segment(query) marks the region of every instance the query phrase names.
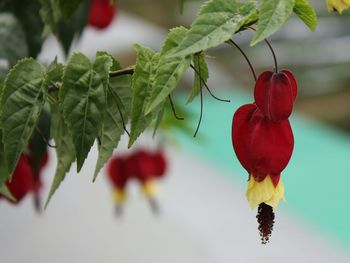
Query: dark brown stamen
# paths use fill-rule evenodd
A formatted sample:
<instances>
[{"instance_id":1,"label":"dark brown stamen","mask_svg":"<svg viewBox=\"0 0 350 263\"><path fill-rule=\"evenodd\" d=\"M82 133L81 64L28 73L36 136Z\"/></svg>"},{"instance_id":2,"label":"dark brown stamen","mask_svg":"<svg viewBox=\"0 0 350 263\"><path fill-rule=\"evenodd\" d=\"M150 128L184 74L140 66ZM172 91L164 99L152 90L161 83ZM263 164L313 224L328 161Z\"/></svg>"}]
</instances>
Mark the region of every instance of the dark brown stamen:
<instances>
[{"instance_id":1,"label":"dark brown stamen","mask_svg":"<svg viewBox=\"0 0 350 263\"><path fill-rule=\"evenodd\" d=\"M260 233L262 244L267 244L269 241L273 228L275 216L274 212L272 207L264 203L261 203L258 208L257 216L256 217L259 224L258 228Z\"/></svg>"}]
</instances>

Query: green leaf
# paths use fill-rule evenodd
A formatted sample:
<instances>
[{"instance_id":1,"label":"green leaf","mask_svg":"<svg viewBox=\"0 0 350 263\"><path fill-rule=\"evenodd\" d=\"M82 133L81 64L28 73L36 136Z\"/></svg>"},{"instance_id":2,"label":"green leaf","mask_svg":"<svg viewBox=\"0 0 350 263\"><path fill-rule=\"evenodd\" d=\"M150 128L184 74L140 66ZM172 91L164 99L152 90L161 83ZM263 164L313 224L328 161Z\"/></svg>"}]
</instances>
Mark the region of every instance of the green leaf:
<instances>
[{"instance_id":1,"label":"green leaf","mask_svg":"<svg viewBox=\"0 0 350 263\"><path fill-rule=\"evenodd\" d=\"M64 65L57 62L57 57L56 57L53 62L49 65L46 71L45 77L45 81L46 85L50 85L50 84L62 82L62 80L64 69Z\"/></svg>"},{"instance_id":2,"label":"green leaf","mask_svg":"<svg viewBox=\"0 0 350 263\"><path fill-rule=\"evenodd\" d=\"M114 77L110 79L108 87L106 91L106 110L105 110L100 133L100 137L99 154L94 174L93 182L95 181L99 172L110 157L118 144L121 136L124 133L123 120L125 124L130 116L131 96L131 77L128 75L122 75L124 76ZM112 56L108 55L113 61L112 72L121 69L120 64ZM105 52L99 52L98 55L105 55Z\"/></svg>"},{"instance_id":3,"label":"green leaf","mask_svg":"<svg viewBox=\"0 0 350 263\"><path fill-rule=\"evenodd\" d=\"M30 137L35 127L43 106L44 104L44 67L34 60L29 58L21 60L17 63L7 76L2 94L1 103L1 115L0 113L1 126L3 133L3 138L5 157L7 164L8 175L12 175L18 161L19 157L23 150L27 145Z\"/></svg>"},{"instance_id":4,"label":"green leaf","mask_svg":"<svg viewBox=\"0 0 350 263\"><path fill-rule=\"evenodd\" d=\"M268 37L281 28L291 15L294 6L295 0L262 0L262 3L260 9L259 19L256 32L250 44L252 46L263 40Z\"/></svg>"},{"instance_id":5,"label":"green leaf","mask_svg":"<svg viewBox=\"0 0 350 263\"><path fill-rule=\"evenodd\" d=\"M162 107L160 111L158 112L157 117L155 121L155 123L153 132L153 136L154 138L160 125L164 116L165 110L166 107Z\"/></svg>"},{"instance_id":6,"label":"green leaf","mask_svg":"<svg viewBox=\"0 0 350 263\"><path fill-rule=\"evenodd\" d=\"M77 171L80 171L87 156L93 144L95 139L98 135L101 125L101 119L103 118L105 107L105 98L106 82L108 85L109 70L112 65L112 61L110 57L106 56L101 56L97 57L93 65L87 57L80 53L76 53L72 55L67 64L64 72L62 88L60 90L59 97L64 117L74 141L77 157Z\"/></svg>"},{"instance_id":7,"label":"green leaf","mask_svg":"<svg viewBox=\"0 0 350 263\"><path fill-rule=\"evenodd\" d=\"M66 19L70 18L73 14L78 8L82 1L83 0L68 0L70 1L64 0L58 0L59 2L59 6L63 17Z\"/></svg>"},{"instance_id":8,"label":"green leaf","mask_svg":"<svg viewBox=\"0 0 350 263\"><path fill-rule=\"evenodd\" d=\"M5 67L0 66L0 86L4 84L3 83L6 77L8 71L9 70Z\"/></svg>"},{"instance_id":9,"label":"green leaf","mask_svg":"<svg viewBox=\"0 0 350 263\"><path fill-rule=\"evenodd\" d=\"M31 159L30 165L35 173L39 171L41 163L44 157L47 153L47 143L50 139L50 132L51 120L48 108L44 106L44 107L38 120L36 127L33 132L28 144L29 146L28 148Z\"/></svg>"},{"instance_id":10,"label":"green leaf","mask_svg":"<svg viewBox=\"0 0 350 263\"><path fill-rule=\"evenodd\" d=\"M159 53L156 53L148 48L144 48L138 45L133 45L137 53L137 58L134 72L132 80L131 124L131 129L129 141L129 149L142 132L149 126L156 116L158 109L150 113L146 116L144 115L146 106L149 100L152 86L154 79L155 72L159 61Z\"/></svg>"},{"instance_id":11,"label":"green leaf","mask_svg":"<svg viewBox=\"0 0 350 263\"><path fill-rule=\"evenodd\" d=\"M317 15L315 11L308 1L306 0L295 0L294 11L303 22L309 27L311 31L314 31L316 29L318 22Z\"/></svg>"},{"instance_id":12,"label":"green leaf","mask_svg":"<svg viewBox=\"0 0 350 263\"><path fill-rule=\"evenodd\" d=\"M44 25L39 14L40 6L39 1L8 0L6 1L2 0L0 3L0 11L13 13L21 25L26 37L26 42L28 49L29 56L35 58L38 54L40 52L43 41L42 34Z\"/></svg>"},{"instance_id":13,"label":"green leaf","mask_svg":"<svg viewBox=\"0 0 350 263\"><path fill-rule=\"evenodd\" d=\"M185 0L179 0L179 10L181 14L183 13L184 9Z\"/></svg>"},{"instance_id":14,"label":"green leaf","mask_svg":"<svg viewBox=\"0 0 350 263\"><path fill-rule=\"evenodd\" d=\"M7 171L6 160L4 154L4 146L2 140L2 133L0 129L0 185L4 185L7 180L9 179L9 175Z\"/></svg>"},{"instance_id":15,"label":"green leaf","mask_svg":"<svg viewBox=\"0 0 350 263\"><path fill-rule=\"evenodd\" d=\"M8 188L5 184L4 184L0 186L0 194L2 194L2 195L10 200L15 202L16 200L15 198L11 193Z\"/></svg>"},{"instance_id":16,"label":"green leaf","mask_svg":"<svg viewBox=\"0 0 350 263\"><path fill-rule=\"evenodd\" d=\"M75 36L79 38L87 23L88 16L90 8L90 0L82 0L78 8L72 15L68 20L61 21L57 26L57 31L56 35L64 50L66 55L69 53L70 47ZM70 2L65 0L61 1Z\"/></svg>"},{"instance_id":17,"label":"green leaf","mask_svg":"<svg viewBox=\"0 0 350 263\"><path fill-rule=\"evenodd\" d=\"M206 83L209 77L209 73L207 65L203 54L199 55L194 56L193 61L193 65L195 69L194 86L192 90L191 94L187 101L187 104L192 102L195 97L199 95L200 91L203 87L204 85L203 81ZM197 74L199 72L200 76Z\"/></svg>"},{"instance_id":18,"label":"green leaf","mask_svg":"<svg viewBox=\"0 0 350 263\"><path fill-rule=\"evenodd\" d=\"M0 58L6 59L10 66L14 65L18 60L28 55L28 51L27 46L23 39L25 39L25 35L23 31L21 26L16 18L11 14L6 13L2 13L0 16Z\"/></svg>"},{"instance_id":19,"label":"green leaf","mask_svg":"<svg viewBox=\"0 0 350 263\"><path fill-rule=\"evenodd\" d=\"M180 45L171 56L184 56L202 51L212 47L214 47L228 40L240 27L244 25L246 20L249 20L252 15L255 15L256 9L256 3L254 2L241 3L234 0L210 0L203 6L194 22L193 23L187 35Z\"/></svg>"},{"instance_id":20,"label":"green leaf","mask_svg":"<svg viewBox=\"0 0 350 263\"><path fill-rule=\"evenodd\" d=\"M154 83L152 87L152 91L151 96L147 105L145 114L147 115L165 100L168 96L176 87L179 81L183 75L190 65L191 61L191 55L185 57L181 56L173 57L168 57L167 55L177 48L182 41L186 37L187 29L183 27L178 27L171 30L164 44L160 53L160 57L158 65L156 71L154 79Z\"/></svg>"},{"instance_id":21,"label":"green leaf","mask_svg":"<svg viewBox=\"0 0 350 263\"><path fill-rule=\"evenodd\" d=\"M43 43L42 30L43 32L44 25L39 15L38 16L39 4L35 1L30 1L16 0L15 9L15 14L18 20L19 20L26 35L26 40L29 52L29 56L36 58L40 51Z\"/></svg>"},{"instance_id":22,"label":"green leaf","mask_svg":"<svg viewBox=\"0 0 350 263\"><path fill-rule=\"evenodd\" d=\"M46 26L47 26L53 31L55 31L56 24L60 21L62 14L61 16L61 11L59 7L59 0L39 0L41 5L40 14L40 15Z\"/></svg>"},{"instance_id":23,"label":"green leaf","mask_svg":"<svg viewBox=\"0 0 350 263\"><path fill-rule=\"evenodd\" d=\"M52 197L61 184L75 159L76 154L75 151L73 140L69 132L67 132L68 128L65 122L62 114L57 104L51 104L51 117L52 119L51 134L55 142L56 148L57 162L57 166L54 178L45 205L45 210L48 205Z\"/></svg>"}]
</instances>

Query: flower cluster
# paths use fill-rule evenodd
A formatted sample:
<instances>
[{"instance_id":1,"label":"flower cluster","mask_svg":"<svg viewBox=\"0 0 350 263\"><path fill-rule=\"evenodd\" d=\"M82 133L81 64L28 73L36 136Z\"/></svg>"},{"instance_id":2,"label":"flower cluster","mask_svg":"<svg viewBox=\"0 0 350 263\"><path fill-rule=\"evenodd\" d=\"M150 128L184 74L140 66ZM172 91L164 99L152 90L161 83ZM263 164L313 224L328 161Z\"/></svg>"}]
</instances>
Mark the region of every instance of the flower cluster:
<instances>
[{"instance_id":1,"label":"flower cluster","mask_svg":"<svg viewBox=\"0 0 350 263\"><path fill-rule=\"evenodd\" d=\"M240 162L249 174L249 182L246 194L248 200L252 208L259 206L258 215L259 228L263 243L267 242L272 230L274 218L273 210L284 198L284 188L281 178L280 180L281 173L287 165L291 157L294 145L294 140L292 130L288 119L292 112L297 93L297 84L295 79L291 72L285 70L278 72L265 71L257 79L254 91L254 95L255 103L244 105L237 110L233 116L232 129L232 140L234 150Z\"/></svg>"},{"instance_id":2,"label":"flower cluster","mask_svg":"<svg viewBox=\"0 0 350 263\"><path fill-rule=\"evenodd\" d=\"M117 206L117 211L119 214L126 199L126 189L127 185L131 180L135 180L141 184L144 196L150 201L151 207L156 213L157 209L157 206L155 202L155 198L157 194L156 181L157 180L165 175L167 168L167 163L165 155L162 150L158 150L155 152L151 152L144 150L139 150L128 156L114 156L109 162L107 172L108 177L113 187L113 193L115 202Z\"/></svg>"}]
</instances>

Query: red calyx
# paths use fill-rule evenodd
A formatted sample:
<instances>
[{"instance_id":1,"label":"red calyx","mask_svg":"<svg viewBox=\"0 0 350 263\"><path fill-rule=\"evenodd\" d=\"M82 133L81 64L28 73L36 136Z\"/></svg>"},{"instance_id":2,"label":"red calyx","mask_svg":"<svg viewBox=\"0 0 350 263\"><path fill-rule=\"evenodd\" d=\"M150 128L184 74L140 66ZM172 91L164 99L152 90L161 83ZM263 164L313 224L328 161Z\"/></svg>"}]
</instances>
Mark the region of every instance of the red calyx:
<instances>
[{"instance_id":1,"label":"red calyx","mask_svg":"<svg viewBox=\"0 0 350 263\"><path fill-rule=\"evenodd\" d=\"M255 86L254 92L254 96L256 104L259 108L271 121L276 122L280 122L287 119L291 115L293 108L294 103L297 95L297 84L295 79L293 75L290 71L284 70L277 73L269 71L265 71L259 76Z\"/></svg>"},{"instance_id":2,"label":"red calyx","mask_svg":"<svg viewBox=\"0 0 350 263\"><path fill-rule=\"evenodd\" d=\"M11 181L7 182L6 184L9 190L14 197L15 197L16 201L15 203L19 203L32 189L33 185L33 173L29 163L28 162L26 157L22 154L19 160L13 175Z\"/></svg>"},{"instance_id":3,"label":"red calyx","mask_svg":"<svg viewBox=\"0 0 350 263\"><path fill-rule=\"evenodd\" d=\"M116 187L120 189L124 189L126 185L129 178L129 174L127 173L126 166L126 160L122 158L118 157L113 157L109 162L107 169L107 174L110 180L114 187Z\"/></svg>"},{"instance_id":4,"label":"red calyx","mask_svg":"<svg viewBox=\"0 0 350 263\"><path fill-rule=\"evenodd\" d=\"M111 4L109 0L92 0L88 19L88 24L94 27L99 29L103 29L109 26L111 22L112 22L117 10L116 6Z\"/></svg>"},{"instance_id":5,"label":"red calyx","mask_svg":"<svg viewBox=\"0 0 350 263\"><path fill-rule=\"evenodd\" d=\"M294 139L290 124L288 120L277 123L270 121L255 104L246 104L239 108L234 115L232 123L232 140L234 149L237 156L242 165L257 181L261 181L269 174L276 186L278 183L280 174L287 165L291 157L294 145Z\"/></svg>"}]
</instances>

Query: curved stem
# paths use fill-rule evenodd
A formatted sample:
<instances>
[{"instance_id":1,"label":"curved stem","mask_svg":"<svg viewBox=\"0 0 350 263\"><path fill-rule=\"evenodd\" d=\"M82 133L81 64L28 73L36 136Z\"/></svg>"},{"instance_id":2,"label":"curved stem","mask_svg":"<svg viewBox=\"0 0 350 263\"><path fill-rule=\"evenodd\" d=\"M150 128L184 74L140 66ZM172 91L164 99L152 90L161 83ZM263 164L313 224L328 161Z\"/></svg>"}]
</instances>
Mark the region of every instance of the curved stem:
<instances>
[{"instance_id":1,"label":"curved stem","mask_svg":"<svg viewBox=\"0 0 350 263\"><path fill-rule=\"evenodd\" d=\"M37 132L38 132L42 139L47 145L48 147L53 148L57 148L57 146L53 145L51 145L45 137L41 130L37 127L36 128Z\"/></svg>"},{"instance_id":2,"label":"curved stem","mask_svg":"<svg viewBox=\"0 0 350 263\"><path fill-rule=\"evenodd\" d=\"M128 137L130 137L130 134L126 127L126 124L122 113L118 103L115 104L117 104L117 108L120 115L124 131L127 133Z\"/></svg>"},{"instance_id":3,"label":"curved stem","mask_svg":"<svg viewBox=\"0 0 350 263\"><path fill-rule=\"evenodd\" d=\"M195 72L200 79L200 80L202 83L206 88L210 95L215 99L219 101L226 102L230 103L232 101L228 100L219 98L212 93L212 92L205 81L204 80L201 75L195 67L191 64L190 66Z\"/></svg>"},{"instance_id":4,"label":"curved stem","mask_svg":"<svg viewBox=\"0 0 350 263\"><path fill-rule=\"evenodd\" d=\"M193 137L195 138L196 137L200 127L203 115L203 92L201 86L200 88L200 116L196 130Z\"/></svg>"},{"instance_id":5,"label":"curved stem","mask_svg":"<svg viewBox=\"0 0 350 263\"><path fill-rule=\"evenodd\" d=\"M276 55L273 48L272 47L271 43L266 39L263 41L265 41L271 51L271 52L273 56L275 67L275 71L277 74L278 70L278 65Z\"/></svg>"},{"instance_id":6,"label":"curved stem","mask_svg":"<svg viewBox=\"0 0 350 263\"><path fill-rule=\"evenodd\" d=\"M174 117L178 120L184 120L184 119L183 117L179 117L176 112L175 107L173 103L173 101L171 96L169 93L168 97L172 110Z\"/></svg>"},{"instance_id":7,"label":"curved stem","mask_svg":"<svg viewBox=\"0 0 350 263\"><path fill-rule=\"evenodd\" d=\"M113 90L108 86L108 88L115 99L116 101L117 109L121 118L122 123L124 131L126 132L129 137L130 137L130 134L126 127L126 124L122 113L118 103L118 99L116 95L115 95Z\"/></svg>"},{"instance_id":8,"label":"curved stem","mask_svg":"<svg viewBox=\"0 0 350 263\"><path fill-rule=\"evenodd\" d=\"M277 58L274 50L271 44L268 39L265 38L264 41L268 46L273 56L275 67L275 71L277 74L278 70L278 67ZM247 27L250 29L255 32L256 32L256 29L252 27Z\"/></svg>"},{"instance_id":9,"label":"curved stem","mask_svg":"<svg viewBox=\"0 0 350 263\"><path fill-rule=\"evenodd\" d=\"M257 76L251 62L250 61L248 57L245 53L239 46L237 43L236 43L231 39L229 39L227 43L231 45L232 46L236 47L244 57L248 64L250 68L253 75L255 81L257 80Z\"/></svg>"}]
</instances>

